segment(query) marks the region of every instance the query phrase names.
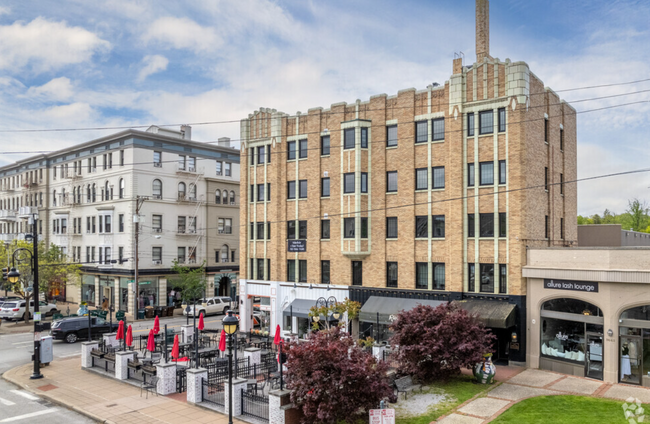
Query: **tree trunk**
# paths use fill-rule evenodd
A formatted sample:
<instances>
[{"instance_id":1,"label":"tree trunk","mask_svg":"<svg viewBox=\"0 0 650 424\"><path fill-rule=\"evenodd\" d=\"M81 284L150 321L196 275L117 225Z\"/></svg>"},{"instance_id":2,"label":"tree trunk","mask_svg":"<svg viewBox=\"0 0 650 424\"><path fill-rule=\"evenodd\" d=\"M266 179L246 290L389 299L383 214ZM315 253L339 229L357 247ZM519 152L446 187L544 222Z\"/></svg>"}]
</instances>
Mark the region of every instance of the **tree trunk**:
<instances>
[{"instance_id":1,"label":"tree trunk","mask_svg":"<svg viewBox=\"0 0 650 424\"><path fill-rule=\"evenodd\" d=\"M31 296L26 296L26 302L25 311L24 320L26 324L29 324L30 320L30 302Z\"/></svg>"}]
</instances>

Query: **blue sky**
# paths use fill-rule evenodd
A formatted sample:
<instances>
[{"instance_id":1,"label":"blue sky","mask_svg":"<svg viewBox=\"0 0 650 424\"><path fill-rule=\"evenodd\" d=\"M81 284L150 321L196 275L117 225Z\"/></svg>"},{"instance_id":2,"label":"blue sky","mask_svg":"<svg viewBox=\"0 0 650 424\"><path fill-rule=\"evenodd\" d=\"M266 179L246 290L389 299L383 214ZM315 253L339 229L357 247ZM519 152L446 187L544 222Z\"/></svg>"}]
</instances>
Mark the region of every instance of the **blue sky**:
<instances>
[{"instance_id":1,"label":"blue sky","mask_svg":"<svg viewBox=\"0 0 650 424\"><path fill-rule=\"evenodd\" d=\"M219 0L201 1L137 0L105 0L97 3L80 0L6 0L0 4L0 130L124 126L239 120L260 107L270 107L289 113L343 101L351 102L381 93L395 94L398 90L411 87L422 89L432 82L442 83L449 78L454 52L464 51L467 65L474 61L474 0L402 1ZM527 62L535 74L554 90L650 79L650 2L643 0L586 1L497 0L490 3L491 56ZM648 167L648 135L650 131L650 102L645 104L580 114L578 120L579 178ZM578 184L580 214L602 213L605 208L622 213L631 197L650 200L649 174L637 174ZM116 131L80 131L70 132L0 133L0 151L31 150L56 150ZM568 101L650 90L650 82L560 93ZM200 141L213 141L223 136L239 139L239 123L194 126L193 137ZM618 98L574 103L578 112L650 98L648 91ZM27 156L0 154L0 165Z\"/></svg>"}]
</instances>

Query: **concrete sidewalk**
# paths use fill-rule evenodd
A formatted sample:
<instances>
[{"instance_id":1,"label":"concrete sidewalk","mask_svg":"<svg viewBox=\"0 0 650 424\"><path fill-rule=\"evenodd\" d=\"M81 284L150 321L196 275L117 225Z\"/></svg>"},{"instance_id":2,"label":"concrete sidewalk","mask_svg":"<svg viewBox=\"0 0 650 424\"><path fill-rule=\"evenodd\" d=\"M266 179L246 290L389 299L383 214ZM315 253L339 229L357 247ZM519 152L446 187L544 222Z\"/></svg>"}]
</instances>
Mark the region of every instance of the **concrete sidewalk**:
<instances>
[{"instance_id":1,"label":"concrete sidewalk","mask_svg":"<svg viewBox=\"0 0 650 424\"><path fill-rule=\"evenodd\" d=\"M121 382L90 372L82 370L78 358L54 361L49 367L41 368L45 378L37 380L29 379L33 369L32 364L20 366L4 373L3 378L39 396L71 409L101 423L164 423L175 424L182 422L227 424L228 416L186 403L184 394L165 396L149 395L147 400L145 392L140 397L140 389L127 383ZM233 419L233 423L244 424L241 420Z\"/></svg>"}]
</instances>

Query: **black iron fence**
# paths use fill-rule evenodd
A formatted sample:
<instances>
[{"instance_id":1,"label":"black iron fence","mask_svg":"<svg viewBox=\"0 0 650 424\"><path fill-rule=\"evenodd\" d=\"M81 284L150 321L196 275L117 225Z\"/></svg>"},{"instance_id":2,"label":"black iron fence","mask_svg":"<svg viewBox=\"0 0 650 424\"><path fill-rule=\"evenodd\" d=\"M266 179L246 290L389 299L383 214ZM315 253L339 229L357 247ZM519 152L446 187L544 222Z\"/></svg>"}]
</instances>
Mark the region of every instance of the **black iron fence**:
<instances>
[{"instance_id":1,"label":"black iron fence","mask_svg":"<svg viewBox=\"0 0 650 424\"><path fill-rule=\"evenodd\" d=\"M397 357L397 351L389 350L387 349L383 351L383 360L388 363L391 368L397 368L398 364Z\"/></svg>"},{"instance_id":2,"label":"black iron fence","mask_svg":"<svg viewBox=\"0 0 650 424\"><path fill-rule=\"evenodd\" d=\"M248 391L242 388L241 395L241 415L254 417L265 422L269 422L269 398L259 394L257 394L253 391Z\"/></svg>"},{"instance_id":3,"label":"black iron fence","mask_svg":"<svg viewBox=\"0 0 650 424\"><path fill-rule=\"evenodd\" d=\"M215 383L211 383L206 380L202 380L202 401L223 407L225 406L225 385L223 382Z\"/></svg>"},{"instance_id":4,"label":"black iron fence","mask_svg":"<svg viewBox=\"0 0 650 424\"><path fill-rule=\"evenodd\" d=\"M183 367L177 367L176 370L176 389L177 393L179 393L186 392L187 384L187 368Z\"/></svg>"},{"instance_id":5,"label":"black iron fence","mask_svg":"<svg viewBox=\"0 0 650 424\"><path fill-rule=\"evenodd\" d=\"M110 372L115 373L115 360L110 358L102 357L96 357L91 355L92 367L100 368L106 372Z\"/></svg>"}]
</instances>

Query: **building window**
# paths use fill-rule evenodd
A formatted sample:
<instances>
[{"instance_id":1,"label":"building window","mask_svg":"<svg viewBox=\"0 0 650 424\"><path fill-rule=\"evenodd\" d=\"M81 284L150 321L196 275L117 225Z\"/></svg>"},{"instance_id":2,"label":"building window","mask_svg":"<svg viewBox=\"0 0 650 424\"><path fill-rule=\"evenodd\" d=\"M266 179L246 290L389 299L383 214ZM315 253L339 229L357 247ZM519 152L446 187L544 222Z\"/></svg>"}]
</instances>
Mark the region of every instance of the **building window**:
<instances>
[{"instance_id":1,"label":"building window","mask_svg":"<svg viewBox=\"0 0 650 424\"><path fill-rule=\"evenodd\" d=\"M563 128L560 128L560 150L563 151L564 149L564 133Z\"/></svg>"},{"instance_id":2,"label":"building window","mask_svg":"<svg viewBox=\"0 0 650 424\"><path fill-rule=\"evenodd\" d=\"M488 134L492 134L494 129L493 115L493 111L485 111L479 112L479 135Z\"/></svg>"},{"instance_id":3,"label":"building window","mask_svg":"<svg viewBox=\"0 0 650 424\"><path fill-rule=\"evenodd\" d=\"M186 156L184 155L179 155L178 160L178 169L181 170L186 170Z\"/></svg>"},{"instance_id":4,"label":"building window","mask_svg":"<svg viewBox=\"0 0 650 424\"><path fill-rule=\"evenodd\" d=\"M257 201L260 202L264 202L265 200L265 185L263 184L258 184L257 187Z\"/></svg>"},{"instance_id":5,"label":"building window","mask_svg":"<svg viewBox=\"0 0 650 424\"><path fill-rule=\"evenodd\" d=\"M265 230L264 232L265 227L265 223L263 222L257 222L257 240L263 240L265 235Z\"/></svg>"},{"instance_id":6,"label":"building window","mask_svg":"<svg viewBox=\"0 0 650 424\"><path fill-rule=\"evenodd\" d=\"M162 199L162 184L161 180L157 179L154 179L152 183L152 194L155 200L156 199Z\"/></svg>"},{"instance_id":7,"label":"building window","mask_svg":"<svg viewBox=\"0 0 650 424\"><path fill-rule=\"evenodd\" d=\"M265 162L266 150L266 146L258 146L257 149L258 164L264 164Z\"/></svg>"},{"instance_id":8,"label":"building window","mask_svg":"<svg viewBox=\"0 0 650 424\"><path fill-rule=\"evenodd\" d=\"M546 191L548 191L549 176L548 173L548 167L545 167L544 170L545 171L544 176L544 186Z\"/></svg>"},{"instance_id":9,"label":"building window","mask_svg":"<svg viewBox=\"0 0 650 424\"><path fill-rule=\"evenodd\" d=\"M432 170L432 185L433 183L432 189L444 189L445 185L445 168L443 167L433 167Z\"/></svg>"},{"instance_id":10,"label":"building window","mask_svg":"<svg viewBox=\"0 0 650 424\"><path fill-rule=\"evenodd\" d=\"M153 161L154 167L162 167L162 152L154 151L153 154Z\"/></svg>"},{"instance_id":11,"label":"building window","mask_svg":"<svg viewBox=\"0 0 650 424\"><path fill-rule=\"evenodd\" d=\"M393 147L397 146L398 142L397 131L397 125L386 126L387 140L387 147Z\"/></svg>"},{"instance_id":12,"label":"building window","mask_svg":"<svg viewBox=\"0 0 650 424\"><path fill-rule=\"evenodd\" d=\"M505 213L499 213L499 237L506 237L507 235L507 214Z\"/></svg>"},{"instance_id":13,"label":"building window","mask_svg":"<svg viewBox=\"0 0 650 424\"><path fill-rule=\"evenodd\" d=\"M355 218L344 218L344 238L354 238L355 236Z\"/></svg>"},{"instance_id":14,"label":"building window","mask_svg":"<svg viewBox=\"0 0 650 424\"><path fill-rule=\"evenodd\" d=\"M479 173L480 185L494 185L494 162L481 162L480 164Z\"/></svg>"},{"instance_id":15,"label":"building window","mask_svg":"<svg viewBox=\"0 0 650 424\"><path fill-rule=\"evenodd\" d=\"M362 127L361 129L360 127L361 143L361 148L368 148L368 135L367 137L368 132L368 128L364 127Z\"/></svg>"},{"instance_id":16,"label":"building window","mask_svg":"<svg viewBox=\"0 0 650 424\"><path fill-rule=\"evenodd\" d=\"M344 129L344 149L353 149L355 146L355 130L354 128Z\"/></svg>"},{"instance_id":17,"label":"building window","mask_svg":"<svg viewBox=\"0 0 650 424\"><path fill-rule=\"evenodd\" d=\"M120 232L124 232L125 230L124 214L119 214L118 217L118 231ZM81 226L81 221L79 221L79 230Z\"/></svg>"},{"instance_id":18,"label":"building window","mask_svg":"<svg viewBox=\"0 0 650 424\"><path fill-rule=\"evenodd\" d=\"M186 192L186 187L185 183L181 182L178 185L178 199L180 200L184 200Z\"/></svg>"},{"instance_id":19,"label":"building window","mask_svg":"<svg viewBox=\"0 0 650 424\"><path fill-rule=\"evenodd\" d=\"M415 289L428 289L428 264L426 263L416 262L416 282Z\"/></svg>"},{"instance_id":20,"label":"building window","mask_svg":"<svg viewBox=\"0 0 650 424\"><path fill-rule=\"evenodd\" d=\"M287 239L295 239L296 237L296 221L292 220L291 221L287 221Z\"/></svg>"},{"instance_id":21,"label":"building window","mask_svg":"<svg viewBox=\"0 0 650 424\"><path fill-rule=\"evenodd\" d=\"M387 217L386 220L386 238L397 238L398 236L398 218L396 217Z\"/></svg>"},{"instance_id":22,"label":"building window","mask_svg":"<svg viewBox=\"0 0 650 424\"><path fill-rule=\"evenodd\" d=\"M288 149L287 153L288 155L287 159L290 160L295 160L296 158L296 142L294 141L289 141L287 144Z\"/></svg>"},{"instance_id":23,"label":"building window","mask_svg":"<svg viewBox=\"0 0 650 424\"><path fill-rule=\"evenodd\" d=\"M324 260L322 261L321 262L321 284L329 284L330 282L330 261L328 260Z\"/></svg>"},{"instance_id":24,"label":"building window","mask_svg":"<svg viewBox=\"0 0 650 424\"><path fill-rule=\"evenodd\" d=\"M186 217L184 216L178 216L177 223L177 232L181 234L186 232Z\"/></svg>"},{"instance_id":25,"label":"building window","mask_svg":"<svg viewBox=\"0 0 650 424\"><path fill-rule=\"evenodd\" d=\"M299 282L306 282L307 280L307 261L305 260L299 260Z\"/></svg>"},{"instance_id":26,"label":"building window","mask_svg":"<svg viewBox=\"0 0 650 424\"><path fill-rule=\"evenodd\" d=\"M499 163L499 184L506 184L506 161L504 160L500 160Z\"/></svg>"},{"instance_id":27,"label":"building window","mask_svg":"<svg viewBox=\"0 0 650 424\"><path fill-rule=\"evenodd\" d=\"M548 135L548 120L546 117L544 120L544 140L547 144L549 142Z\"/></svg>"},{"instance_id":28,"label":"building window","mask_svg":"<svg viewBox=\"0 0 650 424\"><path fill-rule=\"evenodd\" d=\"M563 240L565 238L564 233L564 218L560 218L560 238Z\"/></svg>"},{"instance_id":29,"label":"building window","mask_svg":"<svg viewBox=\"0 0 650 424\"><path fill-rule=\"evenodd\" d=\"M498 111L498 132L505 132L506 130L506 113L505 108L499 108Z\"/></svg>"},{"instance_id":30,"label":"building window","mask_svg":"<svg viewBox=\"0 0 650 424\"><path fill-rule=\"evenodd\" d=\"M321 154L322 156L326 156L330 155L330 136L328 135L326 136L321 136Z\"/></svg>"},{"instance_id":31,"label":"building window","mask_svg":"<svg viewBox=\"0 0 650 424\"><path fill-rule=\"evenodd\" d=\"M222 174L222 172L223 162L219 161L216 161L215 165L216 173L217 176L221 176Z\"/></svg>"},{"instance_id":32,"label":"building window","mask_svg":"<svg viewBox=\"0 0 650 424\"><path fill-rule=\"evenodd\" d=\"M426 190L428 187L428 169L426 168L415 169L416 174L415 178L416 182L416 186L415 189L418 190Z\"/></svg>"},{"instance_id":33,"label":"building window","mask_svg":"<svg viewBox=\"0 0 650 424\"><path fill-rule=\"evenodd\" d=\"M120 246L119 248L118 246L118 260L119 264L122 264L124 261L124 247ZM78 252L78 257L80 253L80 249Z\"/></svg>"},{"instance_id":34,"label":"building window","mask_svg":"<svg viewBox=\"0 0 650 424\"><path fill-rule=\"evenodd\" d=\"M152 247L152 259L154 263L161 263L162 261L162 247Z\"/></svg>"},{"instance_id":35,"label":"building window","mask_svg":"<svg viewBox=\"0 0 650 424\"><path fill-rule=\"evenodd\" d=\"M362 278L363 273L362 268L362 261L352 261L352 285L357 286L362 286L363 279Z\"/></svg>"},{"instance_id":36,"label":"building window","mask_svg":"<svg viewBox=\"0 0 650 424\"><path fill-rule=\"evenodd\" d=\"M563 189L564 181L563 175L561 172L560 177L560 194L563 195L564 193L564 187Z\"/></svg>"},{"instance_id":37,"label":"building window","mask_svg":"<svg viewBox=\"0 0 650 424\"><path fill-rule=\"evenodd\" d=\"M107 233L111 233L112 231L112 216L110 215L105 215L104 218L104 232ZM65 226L66 220L64 219L63 221L64 225L63 229L65 233Z\"/></svg>"},{"instance_id":38,"label":"building window","mask_svg":"<svg viewBox=\"0 0 650 424\"><path fill-rule=\"evenodd\" d=\"M120 150L120 166L124 166L124 162L125 152L124 150ZM80 175L80 172L79 173Z\"/></svg>"},{"instance_id":39,"label":"building window","mask_svg":"<svg viewBox=\"0 0 650 424\"><path fill-rule=\"evenodd\" d=\"M230 193L230 203L231 205L235 205L236 203L235 197L235 193L236 192L232 191ZM227 201L227 196L226 198L227 193L228 192L224 191L224 196L223 201L225 205ZM270 188L270 183L269 186ZM270 198L270 195L269 196Z\"/></svg>"},{"instance_id":40,"label":"building window","mask_svg":"<svg viewBox=\"0 0 650 424\"><path fill-rule=\"evenodd\" d=\"M250 166L255 165L255 148L251 148L249 149L250 155Z\"/></svg>"},{"instance_id":41,"label":"building window","mask_svg":"<svg viewBox=\"0 0 650 424\"><path fill-rule=\"evenodd\" d=\"M231 163L226 162L224 165L225 169L225 176L231 176ZM267 162L270 162L270 157L269 155Z\"/></svg>"},{"instance_id":42,"label":"building window","mask_svg":"<svg viewBox=\"0 0 650 424\"><path fill-rule=\"evenodd\" d=\"M468 237L475 237L475 215L473 214L468 214L468 221L467 219L468 225Z\"/></svg>"},{"instance_id":43,"label":"building window","mask_svg":"<svg viewBox=\"0 0 650 424\"><path fill-rule=\"evenodd\" d=\"M259 280L263 280L265 279L264 268L264 259L258 258L257 261L257 279Z\"/></svg>"},{"instance_id":44,"label":"building window","mask_svg":"<svg viewBox=\"0 0 650 424\"><path fill-rule=\"evenodd\" d=\"M387 262L386 275L386 287L394 288L398 288L398 262Z\"/></svg>"},{"instance_id":45,"label":"building window","mask_svg":"<svg viewBox=\"0 0 650 424\"><path fill-rule=\"evenodd\" d=\"M368 238L368 218L366 217L361 217L360 220L360 224L361 238Z\"/></svg>"},{"instance_id":46,"label":"building window","mask_svg":"<svg viewBox=\"0 0 650 424\"><path fill-rule=\"evenodd\" d=\"M178 263L185 263L186 255L186 248L184 247L178 247L177 250L177 259Z\"/></svg>"},{"instance_id":47,"label":"building window","mask_svg":"<svg viewBox=\"0 0 650 424\"><path fill-rule=\"evenodd\" d=\"M302 221L298 221L298 239L307 239L307 220L300 220Z\"/></svg>"},{"instance_id":48,"label":"building window","mask_svg":"<svg viewBox=\"0 0 650 424\"><path fill-rule=\"evenodd\" d=\"M389 171L386 173L387 177L387 192L397 192L398 188L397 171Z\"/></svg>"},{"instance_id":49,"label":"building window","mask_svg":"<svg viewBox=\"0 0 650 424\"><path fill-rule=\"evenodd\" d=\"M300 180L299 183L299 198L307 198L308 192L307 180Z\"/></svg>"},{"instance_id":50,"label":"building window","mask_svg":"<svg viewBox=\"0 0 650 424\"><path fill-rule=\"evenodd\" d=\"M162 232L162 215L152 215L152 228L153 232L157 233Z\"/></svg>"},{"instance_id":51,"label":"building window","mask_svg":"<svg viewBox=\"0 0 650 424\"><path fill-rule=\"evenodd\" d=\"M307 158L308 156L308 144L307 139L304 139L299 141L299 158Z\"/></svg>"},{"instance_id":52,"label":"building window","mask_svg":"<svg viewBox=\"0 0 650 424\"><path fill-rule=\"evenodd\" d=\"M427 142L428 140L428 121L420 121L415 123L415 142L418 143Z\"/></svg>"},{"instance_id":53,"label":"building window","mask_svg":"<svg viewBox=\"0 0 650 424\"><path fill-rule=\"evenodd\" d=\"M368 176L367 172L362 172L361 175L361 193L368 193Z\"/></svg>"},{"instance_id":54,"label":"building window","mask_svg":"<svg viewBox=\"0 0 650 424\"><path fill-rule=\"evenodd\" d=\"M433 232L432 237L437 238L444 238L445 236L445 216L443 215L433 215L432 218L433 228Z\"/></svg>"},{"instance_id":55,"label":"building window","mask_svg":"<svg viewBox=\"0 0 650 424\"><path fill-rule=\"evenodd\" d=\"M321 179L321 197L330 197L330 179L331 178L327 177Z\"/></svg>"},{"instance_id":56,"label":"building window","mask_svg":"<svg viewBox=\"0 0 650 424\"><path fill-rule=\"evenodd\" d=\"M330 239L330 220L321 220L321 239Z\"/></svg>"},{"instance_id":57,"label":"building window","mask_svg":"<svg viewBox=\"0 0 650 424\"><path fill-rule=\"evenodd\" d=\"M221 191L217 189L215 192L215 204L221 204Z\"/></svg>"},{"instance_id":58,"label":"building window","mask_svg":"<svg viewBox=\"0 0 650 424\"><path fill-rule=\"evenodd\" d=\"M445 290L445 263L432 263L433 279L433 285L432 290Z\"/></svg>"},{"instance_id":59,"label":"building window","mask_svg":"<svg viewBox=\"0 0 650 424\"><path fill-rule=\"evenodd\" d=\"M467 135L470 136L474 136L475 134L475 117L474 113L468 113L467 116Z\"/></svg>"},{"instance_id":60,"label":"building window","mask_svg":"<svg viewBox=\"0 0 650 424\"><path fill-rule=\"evenodd\" d=\"M475 264L473 263L468 263L468 292L475 292Z\"/></svg>"},{"instance_id":61,"label":"building window","mask_svg":"<svg viewBox=\"0 0 650 424\"><path fill-rule=\"evenodd\" d=\"M468 181L468 187L473 187L475 183L475 170L474 163L468 163L467 173Z\"/></svg>"},{"instance_id":62,"label":"building window","mask_svg":"<svg viewBox=\"0 0 650 424\"><path fill-rule=\"evenodd\" d=\"M428 237L428 217L426 216L416 216L416 222L415 237L418 238L424 238Z\"/></svg>"},{"instance_id":63,"label":"building window","mask_svg":"<svg viewBox=\"0 0 650 424\"><path fill-rule=\"evenodd\" d=\"M355 191L355 173L345 173L344 176L344 193L354 193Z\"/></svg>"},{"instance_id":64,"label":"building window","mask_svg":"<svg viewBox=\"0 0 650 424\"><path fill-rule=\"evenodd\" d=\"M480 279L481 277L480 286L480 293L494 293L494 264L480 264Z\"/></svg>"},{"instance_id":65,"label":"building window","mask_svg":"<svg viewBox=\"0 0 650 424\"><path fill-rule=\"evenodd\" d=\"M296 181L288 181L287 183L287 187L288 199L295 199L296 197Z\"/></svg>"},{"instance_id":66,"label":"building window","mask_svg":"<svg viewBox=\"0 0 650 424\"><path fill-rule=\"evenodd\" d=\"M445 136L445 122L444 118L437 118L439 119L434 119L432 120L433 132L433 141L437 141L444 140Z\"/></svg>"},{"instance_id":67,"label":"building window","mask_svg":"<svg viewBox=\"0 0 650 424\"><path fill-rule=\"evenodd\" d=\"M480 237L494 237L494 213L480 213Z\"/></svg>"},{"instance_id":68,"label":"building window","mask_svg":"<svg viewBox=\"0 0 650 424\"><path fill-rule=\"evenodd\" d=\"M295 282L296 280L296 271L295 267L296 265L296 261L294 260L288 260L287 263L287 281L291 281Z\"/></svg>"},{"instance_id":69,"label":"building window","mask_svg":"<svg viewBox=\"0 0 650 424\"><path fill-rule=\"evenodd\" d=\"M502 294L506 294L508 293L507 286L508 280L507 269L507 265L501 264L499 266L499 293Z\"/></svg>"}]
</instances>

